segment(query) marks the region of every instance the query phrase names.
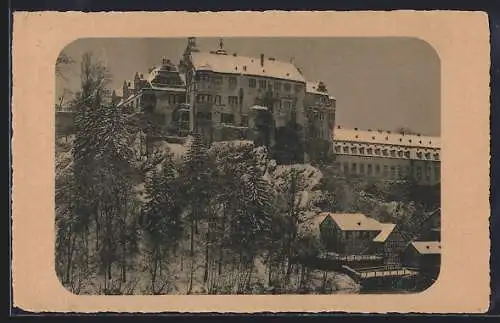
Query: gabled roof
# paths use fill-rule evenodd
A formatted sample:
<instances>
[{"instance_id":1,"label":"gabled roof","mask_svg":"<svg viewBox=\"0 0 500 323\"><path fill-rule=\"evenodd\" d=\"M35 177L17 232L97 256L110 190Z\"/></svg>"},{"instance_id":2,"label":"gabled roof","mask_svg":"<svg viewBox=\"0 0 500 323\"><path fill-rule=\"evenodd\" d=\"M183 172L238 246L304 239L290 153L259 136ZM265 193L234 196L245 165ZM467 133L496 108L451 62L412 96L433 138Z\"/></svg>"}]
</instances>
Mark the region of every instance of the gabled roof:
<instances>
[{"instance_id":1,"label":"gabled roof","mask_svg":"<svg viewBox=\"0 0 500 323\"><path fill-rule=\"evenodd\" d=\"M265 58L261 67L261 59L251 57L236 55L226 55L207 52L191 52L191 60L193 65L196 70L200 70L211 71L219 73L234 74L242 74L280 79L305 83L305 79L296 66L291 63Z\"/></svg>"},{"instance_id":2,"label":"gabled roof","mask_svg":"<svg viewBox=\"0 0 500 323\"><path fill-rule=\"evenodd\" d=\"M380 223L381 227L381 231L380 232L373 240L375 242L385 242L389 236L394 230L396 226L396 224L390 223Z\"/></svg>"},{"instance_id":3,"label":"gabled roof","mask_svg":"<svg viewBox=\"0 0 500 323\"><path fill-rule=\"evenodd\" d=\"M416 147L440 149L441 144L440 141L440 137L430 136L402 134L394 132L371 130L372 131L341 128L337 127L333 132L334 140L337 141L350 142L354 143L357 142L379 144L386 144Z\"/></svg>"},{"instance_id":4,"label":"gabled roof","mask_svg":"<svg viewBox=\"0 0 500 323\"><path fill-rule=\"evenodd\" d=\"M328 96L333 99L334 98L330 96L328 91L324 92L318 90L319 84L323 82L320 81L307 81L306 84L306 92L309 93L315 94Z\"/></svg>"},{"instance_id":5,"label":"gabled roof","mask_svg":"<svg viewBox=\"0 0 500 323\"><path fill-rule=\"evenodd\" d=\"M441 243L438 241L415 241L411 243L414 248L421 254L440 254L441 252Z\"/></svg>"},{"instance_id":6,"label":"gabled roof","mask_svg":"<svg viewBox=\"0 0 500 323\"><path fill-rule=\"evenodd\" d=\"M327 213L324 215L329 215L332 220L336 223L341 230L348 231L381 231L381 223L374 219L368 217L363 214L359 213Z\"/></svg>"}]
</instances>

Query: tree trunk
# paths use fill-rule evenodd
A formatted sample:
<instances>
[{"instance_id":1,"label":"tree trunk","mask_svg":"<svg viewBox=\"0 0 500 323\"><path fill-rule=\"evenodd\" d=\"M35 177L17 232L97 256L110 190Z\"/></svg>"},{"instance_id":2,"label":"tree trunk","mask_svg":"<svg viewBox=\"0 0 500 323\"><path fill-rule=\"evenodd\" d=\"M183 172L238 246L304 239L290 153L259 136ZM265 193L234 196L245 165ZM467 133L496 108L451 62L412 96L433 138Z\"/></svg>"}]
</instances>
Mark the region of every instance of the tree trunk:
<instances>
[{"instance_id":1,"label":"tree trunk","mask_svg":"<svg viewBox=\"0 0 500 323\"><path fill-rule=\"evenodd\" d=\"M189 288L188 286L187 294L191 294L192 292L193 283L194 267L194 245L195 225L194 214L192 215L191 224L190 247L190 260L191 262L190 269Z\"/></svg>"},{"instance_id":2,"label":"tree trunk","mask_svg":"<svg viewBox=\"0 0 500 323\"><path fill-rule=\"evenodd\" d=\"M153 255L153 271L151 279L151 290L152 294L155 294L155 285L157 273L158 263L158 247L155 247Z\"/></svg>"},{"instance_id":3,"label":"tree trunk","mask_svg":"<svg viewBox=\"0 0 500 323\"><path fill-rule=\"evenodd\" d=\"M212 224L210 223L209 222L208 229L206 236L205 256L205 260L203 282L206 283L208 279L209 265L209 248L211 241L211 237L210 233Z\"/></svg>"},{"instance_id":4,"label":"tree trunk","mask_svg":"<svg viewBox=\"0 0 500 323\"><path fill-rule=\"evenodd\" d=\"M68 241L69 239L67 254L68 260L67 258L66 278L66 283L70 283L71 279L71 273L72 263L74 244L74 239L72 230L71 227L68 233Z\"/></svg>"}]
</instances>

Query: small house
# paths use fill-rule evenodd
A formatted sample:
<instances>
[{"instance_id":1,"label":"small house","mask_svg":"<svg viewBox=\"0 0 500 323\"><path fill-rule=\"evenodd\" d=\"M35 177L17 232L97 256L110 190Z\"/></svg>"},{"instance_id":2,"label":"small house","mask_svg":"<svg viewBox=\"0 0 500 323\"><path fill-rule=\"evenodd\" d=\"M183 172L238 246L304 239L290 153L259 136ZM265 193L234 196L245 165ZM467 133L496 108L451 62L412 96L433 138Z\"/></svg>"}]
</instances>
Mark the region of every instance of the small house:
<instances>
[{"instance_id":1,"label":"small house","mask_svg":"<svg viewBox=\"0 0 500 323\"><path fill-rule=\"evenodd\" d=\"M438 241L412 241L405 250L402 257L402 261L405 266L409 268L414 268L419 269L420 273L429 274L437 277L438 272L439 272L441 256L441 243Z\"/></svg>"},{"instance_id":2,"label":"small house","mask_svg":"<svg viewBox=\"0 0 500 323\"><path fill-rule=\"evenodd\" d=\"M321 239L325 247L329 251L347 255L360 254L367 254L373 247L373 239L381 233L381 223L360 213L347 214L331 213L327 213L320 225L320 229Z\"/></svg>"},{"instance_id":3,"label":"small house","mask_svg":"<svg viewBox=\"0 0 500 323\"><path fill-rule=\"evenodd\" d=\"M395 265L400 264L400 257L403 252L408 244L408 240L406 236L402 233L400 231L396 224L390 223L380 223L381 229L380 233L373 239L373 245L372 250L374 253L383 255L385 264L390 265Z\"/></svg>"}]
</instances>

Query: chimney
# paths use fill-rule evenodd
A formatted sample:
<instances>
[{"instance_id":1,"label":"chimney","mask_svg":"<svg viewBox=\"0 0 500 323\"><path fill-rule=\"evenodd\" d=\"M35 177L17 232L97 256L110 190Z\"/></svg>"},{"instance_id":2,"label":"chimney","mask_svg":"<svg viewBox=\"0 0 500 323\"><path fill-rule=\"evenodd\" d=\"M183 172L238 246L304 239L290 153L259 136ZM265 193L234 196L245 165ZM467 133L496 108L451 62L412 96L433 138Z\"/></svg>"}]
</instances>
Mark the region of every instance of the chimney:
<instances>
[{"instance_id":1,"label":"chimney","mask_svg":"<svg viewBox=\"0 0 500 323\"><path fill-rule=\"evenodd\" d=\"M263 67L264 65L264 54L261 54L260 57L261 66Z\"/></svg>"}]
</instances>

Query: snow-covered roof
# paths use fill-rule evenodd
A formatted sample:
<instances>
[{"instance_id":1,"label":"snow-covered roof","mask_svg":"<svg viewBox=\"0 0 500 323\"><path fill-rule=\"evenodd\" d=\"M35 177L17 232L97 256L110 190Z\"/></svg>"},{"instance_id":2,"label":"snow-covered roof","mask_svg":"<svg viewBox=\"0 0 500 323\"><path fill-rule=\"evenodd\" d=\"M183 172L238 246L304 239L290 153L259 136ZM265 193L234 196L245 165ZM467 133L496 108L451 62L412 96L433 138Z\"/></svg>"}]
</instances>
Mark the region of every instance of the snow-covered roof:
<instances>
[{"instance_id":1,"label":"snow-covered roof","mask_svg":"<svg viewBox=\"0 0 500 323\"><path fill-rule=\"evenodd\" d=\"M267 111L268 109L267 107L256 105L252 106L249 108L252 110L256 110Z\"/></svg>"},{"instance_id":2,"label":"snow-covered roof","mask_svg":"<svg viewBox=\"0 0 500 323\"><path fill-rule=\"evenodd\" d=\"M388 145L395 145L411 147L431 148L440 149L441 145L440 137L430 136L404 134L393 132L373 130L361 130L341 128L337 127L334 131L334 141L367 143Z\"/></svg>"},{"instance_id":3,"label":"snow-covered roof","mask_svg":"<svg viewBox=\"0 0 500 323\"><path fill-rule=\"evenodd\" d=\"M193 65L196 70L212 71L217 73L236 74L241 74L280 79L305 83L305 79L296 66L291 63L275 60L271 60L265 57L261 66L261 59L257 58L237 55L226 55L207 52L191 52L191 60Z\"/></svg>"},{"instance_id":4,"label":"snow-covered roof","mask_svg":"<svg viewBox=\"0 0 500 323\"><path fill-rule=\"evenodd\" d=\"M114 91L116 96L121 98L122 96L123 98L123 88L118 88L114 89Z\"/></svg>"},{"instance_id":5,"label":"snow-covered roof","mask_svg":"<svg viewBox=\"0 0 500 323\"><path fill-rule=\"evenodd\" d=\"M441 252L441 243L438 241L416 241L412 242L413 247L421 254L440 254Z\"/></svg>"},{"instance_id":6,"label":"snow-covered roof","mask_svg":"<svg viewBox=\"0 0 500 323\"><path fill-rule=\"evenodd\" d=\"M375 242L385 242L389 236L394 230L394 229L396 226L396 224L390 223L382 223L380 224L381 232L372 240Z\"/></svg>"},{"instance_id":7,"label":"snow-covered roof","mask_svg":"<svg viewBox=\"0 0 500 323\"><path fill-rule=\"evenodd\" d=\"M368 217L363 214L359 213L326 213L338 226L341 230L348 231L381 231L381 223L374 219Z\"/></svg>"},{"instance_id":8,"label":"snow-covered roof","mask_svg":"<svg viewBox=\"0 0 500 323\"><path fill-rule=\"evenodd\" d=\"M186 92L186 89L182 87L178 88L165 86L166 87L152 86L151 85L150 89L158 91L178 92L181 93Z\"/></svg>"},{"instance_id":9,"label":"snow-covered roof","mask_svg":"<svg viewBox=\"0 0 500 323\"><path fill-rule=\"evenodd\" d=\"M328 92L329 91L323 92L318 90L319 84L320 86L321 81L307 81L306 84L306 93L309 93L321 95L330 96Z\"/></svg>"}]
</instances>

